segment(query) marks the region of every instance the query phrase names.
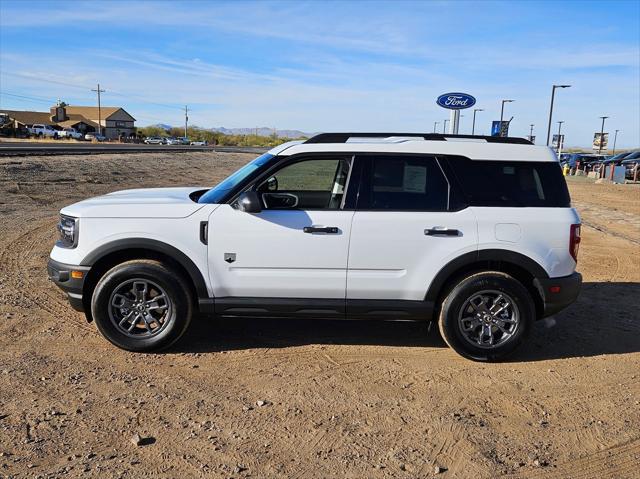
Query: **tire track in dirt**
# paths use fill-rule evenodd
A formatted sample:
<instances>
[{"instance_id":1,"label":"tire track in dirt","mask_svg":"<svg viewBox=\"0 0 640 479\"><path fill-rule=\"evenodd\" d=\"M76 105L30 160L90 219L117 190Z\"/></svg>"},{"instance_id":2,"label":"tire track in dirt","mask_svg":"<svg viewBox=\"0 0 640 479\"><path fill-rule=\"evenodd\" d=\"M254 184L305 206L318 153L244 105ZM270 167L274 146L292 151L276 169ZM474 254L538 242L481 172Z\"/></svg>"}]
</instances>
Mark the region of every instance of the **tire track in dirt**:
<instances>
[{"instance_id":1,"label":"tire track in dirt","mask_svg":"<svg viewBox=\"0 0 640 479\"><path fill-rule=\"evenodd\" d=\"M582 457L572 461L560 464L552 471L536 471L512 477L526 479L637 479L640 475L640 438L636 437L620 444L615 445L587 456Z\"/></svg>"},{"instance_id":2,"label":"tire track in dirt","mask_svg":"<svg viewBox=\"0 0 640 479\"><path fill-rule=\"evenodd\" d=\"M68 302L60 297L57 291L51 291L52 284L50 283L43 287L43 279L47 274L45 264L39 265L41 261L39 248L48 243L52 227L50 219L35 220L36 225L20 235L8 241L0 256L0 266L2 282L6 287L7 293L28 302L32 307L36 307L59 319L63 319L59 324L64 325L71 324L87 331L94 331L89 325L80 321L80 315L71 312ZM34 265L38 265L34 270L30 267ZM33 276L38 274L38 278Z\"/></svg>"}]
</instances>

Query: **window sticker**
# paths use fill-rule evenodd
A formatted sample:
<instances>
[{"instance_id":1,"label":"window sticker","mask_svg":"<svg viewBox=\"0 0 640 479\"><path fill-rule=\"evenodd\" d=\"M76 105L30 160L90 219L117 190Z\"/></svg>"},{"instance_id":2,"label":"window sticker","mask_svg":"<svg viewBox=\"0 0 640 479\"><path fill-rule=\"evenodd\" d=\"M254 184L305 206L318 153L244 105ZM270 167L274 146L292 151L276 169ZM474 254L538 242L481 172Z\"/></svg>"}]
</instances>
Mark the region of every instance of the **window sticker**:
<instances>
[{"instance_id":1,"label":"window sticker","mask_svg":"<svg viewBox=\"0 0 640 479\"><path fill-rule=\"evenodd\" d=\"M424 166L409 165L405 163L403 182L403 191L405 192L425 194L426 190L426 186L427 168Z\"/></svg>"}]
</instances>

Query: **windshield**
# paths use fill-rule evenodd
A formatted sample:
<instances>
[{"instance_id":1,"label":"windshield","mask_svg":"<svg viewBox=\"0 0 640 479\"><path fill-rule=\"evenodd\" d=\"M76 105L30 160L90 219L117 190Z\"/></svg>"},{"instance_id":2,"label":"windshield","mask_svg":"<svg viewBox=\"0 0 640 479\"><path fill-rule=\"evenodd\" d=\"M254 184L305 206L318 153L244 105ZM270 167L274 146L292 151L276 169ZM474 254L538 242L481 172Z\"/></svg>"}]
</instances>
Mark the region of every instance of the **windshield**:
<instances>
[{"instance_id":1,"label":"windshield","mask_svg":"<svg viewBox=\"0 0 640 479\"><path fill-rule=\"evenodd\" d=\"M223 197L232 190L250 175L268 162L274 155L267 153L265 153L244 166L235 172L220 183L208 191L201 197L199 198L198 203L217 203L221 201Z\"/></svg>"}]
</instances>

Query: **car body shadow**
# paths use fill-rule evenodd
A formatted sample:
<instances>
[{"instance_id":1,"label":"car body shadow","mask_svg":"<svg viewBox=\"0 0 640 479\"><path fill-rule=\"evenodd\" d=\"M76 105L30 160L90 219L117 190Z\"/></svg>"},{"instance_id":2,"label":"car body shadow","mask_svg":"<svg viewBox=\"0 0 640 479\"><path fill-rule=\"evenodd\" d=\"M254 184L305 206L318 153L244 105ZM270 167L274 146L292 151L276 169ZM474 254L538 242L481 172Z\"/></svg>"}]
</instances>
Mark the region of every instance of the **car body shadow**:
<instances>
[{"instance_id":1,"label":"car body shadow","mask_svg":"<svg viewBox=\"0 0 640 479\"><path fill-rule=\"evenodd\" d=\"M640 283L628 282L585 282L577 301L571 306L554 317L556 324L552 327L545 327L544 321L536 323L529 340L510 361L532 361L640 352L640 309L637 302L640 297Z\"/></svg>"},{"instance_id":2,"label":"car body shadow","mask_svg":"<svg viewBox=\"0 0 640 479\"><path fill-rule=\"evenodd\" d=\"M313 319L255 318L224 318L198 317L193 322L185 335L177 344L166 352L179 352L213 352L259 348L282 348L314 344L367 345L413 347L447 347L434 328L429 332L427 322L403 321Z\"/></svg>"},{"instance_id":3,"label":"car body shadow","mask_svg":"<svg viewBox=\"0 0 640 479\"><path fill-rule=\"evenodd\" d=\"M200 353L261 348L281 348L313 344L363 345L405 347L446 347L434 323L429 331L427 322L359 320L348 321L336 320L241 318L223 318L197 317L185 336L166 353ZM612 283L585 283L577 302L555 317L556 325L548 328L543 320L536 322L528 339L508 361L514 362L525 362L610 354L640 352L640 314L635 303L640 296L640 283Z\"/></svg>"}]
</instances>

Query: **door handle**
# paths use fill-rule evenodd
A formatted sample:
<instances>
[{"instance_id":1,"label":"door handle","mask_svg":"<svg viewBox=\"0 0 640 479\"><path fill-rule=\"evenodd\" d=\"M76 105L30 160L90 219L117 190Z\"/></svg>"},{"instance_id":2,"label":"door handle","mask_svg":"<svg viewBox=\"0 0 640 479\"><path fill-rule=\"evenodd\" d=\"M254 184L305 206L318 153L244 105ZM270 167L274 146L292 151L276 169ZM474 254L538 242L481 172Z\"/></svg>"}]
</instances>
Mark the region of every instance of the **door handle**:
<instances>
[{"instance_id":1,"label":"door handle","mask_svg":"<svg viewBox=\"0 0 640 479\"><path fill-rule=\"evenodd\" d=\"M208 243L208 222L206 221L201 221L200 223L199 236L200 242L207 246Z\"/></svg>"},{"instance_id":2,"label":"door handle","mask_svg":"<svg viewBox=\"0 0 640 479\"><path fill-rule=\"evenodd\" d=\"M463 234L457 229L452 229L440 227L432 227L434 228L425 229L424 234L428 236L460 236Z\"/></svg>"},{"instance_id":3,"label":"door handle","mask_svg":"<svg viewBox=\"0 0 640 479\"><path fill-rule=\"evenodd\" d=\"M306 233L319 233L334 234L338 234L339 232L339 228L335 227L322 227L308 226L303 228L303 232Z\"/></svg>"}]
</instances>

